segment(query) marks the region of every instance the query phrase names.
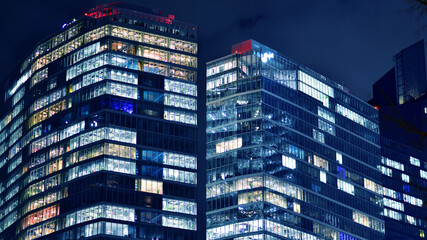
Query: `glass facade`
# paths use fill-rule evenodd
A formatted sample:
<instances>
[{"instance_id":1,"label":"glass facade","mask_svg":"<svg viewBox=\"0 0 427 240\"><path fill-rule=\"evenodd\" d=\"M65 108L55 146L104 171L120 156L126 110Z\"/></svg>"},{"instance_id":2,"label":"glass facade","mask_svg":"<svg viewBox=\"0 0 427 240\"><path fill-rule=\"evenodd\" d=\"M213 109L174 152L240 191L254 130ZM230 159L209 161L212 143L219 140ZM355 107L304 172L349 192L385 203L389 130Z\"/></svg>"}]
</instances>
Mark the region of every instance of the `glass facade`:
<instances>
[{"instance_id":1,"label":"glass facade","mask_svg":"<svg viewBox=\"0 0 427 240\"><path fill-rule=\"evenodd\" d=\"M22 65L19 73L12 73L6 90L0 120L0 173L4 176L0 181L0 239L79 239L83 238L100 239L197 239L197 229L204 224L198 219L197 184L198 175L197 104L197 26L177 21L172 14L165 18L160 11L133 6L129 10L127 4L115 3L95 7L37 46L34 51Z\"/></svg>"},{"instance_id":2,"label":"glass facade","mask_svg":"<svg viewBox=\"0 0 427 240\"><path fill-rule=\"evenodd\" d=\"M386 235L386 239L395 240L417 240L426 239L427 225L426 191L427 187L427 143L425 138L427 130L427 117L426 113L427 99L424 94L427 89L425 57L424 48L425 42L422 40L404 49L394 56L394 67L376 82L373 86L373 98L370 102L378 109L380 119L381 141L381 165L377 167L381 170L383 178L384 211Z\"/></svg>"},{"instance_id":3,"label":"glass facade","mask_svg":"<svg viewBox=\"0 0 427 240\"><path fill-rule=\"evenodd\" d=\"M207 63L207 183L206 187L207 207L207 239L376 239L384 239L385 230L383 216L384 212L381 179L381 172L376 167L381 164L380 142L377 111L369 105L347 93L344 88L312 70L297 63L276 51L253 40L249 40L233 46L231 55Z\"/></svg>"}]
</instances>

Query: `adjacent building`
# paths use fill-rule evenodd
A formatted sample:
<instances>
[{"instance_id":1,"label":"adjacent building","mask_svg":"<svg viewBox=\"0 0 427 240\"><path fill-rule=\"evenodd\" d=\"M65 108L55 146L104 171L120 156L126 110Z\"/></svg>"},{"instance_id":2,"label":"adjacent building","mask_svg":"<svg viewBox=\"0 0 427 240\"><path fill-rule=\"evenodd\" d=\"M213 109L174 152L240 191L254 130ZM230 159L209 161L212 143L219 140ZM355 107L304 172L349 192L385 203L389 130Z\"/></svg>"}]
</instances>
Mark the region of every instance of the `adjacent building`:
<instances>
[{"instance_id":1,"label":"adjacent building","mask_svg":"<svg viewBox=\"0 0 427 240\"><path fill-rule=\"evenodd\" d=\"M61 30L38 44L19 69L8 77L3 85L0 125L0 192L0 239L115 239L133 238L144 239L195 239L198 227L197 188L198 145L197 140L197 29L195 25L177 21L173 15L164 16L159 10L149 9L121 4L108 4L95 7L81 17L64 24Z\"/></svg>"},{"instance_id":2,"label":"adjacent building","mask_svg":"<svg viewBox=\"0 0 427 240\"><path fill-rule=\"evenodd\" d=\"M399 240L426 239L427 229L427 212L425 200L427 196L427 124L427 86L424 41L419 41L395 55L395 66L373 85L373 98L370 102L379 110L381 137L381 146L382 164L380 168L383 175L384 213L385 219L386 239Z\"/></svg>"},{"instance_id":3,"label":"adjacent building","mask_svg":"<svg viewBox=\"0 0 427 240\"><path fill-rule=\"evenodd\" d=\"M232 54L207 63L207 184L206 188L207 206L207 239L312 239L384 239L385 230L383 216L381 173L377 167L381 164L381 153L377 109L351 95L345 88L274 50L253 40L249 40L232 46Z\"/></svg>"}]
</instances>

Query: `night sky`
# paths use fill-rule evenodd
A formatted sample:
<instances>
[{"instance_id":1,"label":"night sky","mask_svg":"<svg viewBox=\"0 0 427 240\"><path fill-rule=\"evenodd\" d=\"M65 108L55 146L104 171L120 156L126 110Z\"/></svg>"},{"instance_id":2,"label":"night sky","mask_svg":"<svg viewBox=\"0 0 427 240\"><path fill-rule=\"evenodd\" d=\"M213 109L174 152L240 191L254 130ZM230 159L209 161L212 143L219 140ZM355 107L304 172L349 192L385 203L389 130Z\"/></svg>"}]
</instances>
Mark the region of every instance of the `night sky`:
<instances>
[{"instance_id":1,"label":"night sky","mask_svg":"<svg viewBox=\"0 0 427 240\"><path fill-rule=\"evenodd\" d=\"M166 14L174 14L177 20L198 24L199 47L201 72L204 73L205 62L229 54L232 44L251 38L271 47L350 89L351 93L364 100L369 100L372 96L371 85L392 67L394 54L418 40L427 39L427 16L417 19L418 13L410 10L410 0L302 0L298 1L282 0L157 0L128 0L129 3L160 9ZM82 0L65 1L51 0L3 1L0 19L1 40L2 51L0 58L0 79L4 79L6 75L26 58L38 42L44 39L49 35L61 29L62 24L70 21L96 5L106 3L106 1Z\"/></svg>"}]
</instances>

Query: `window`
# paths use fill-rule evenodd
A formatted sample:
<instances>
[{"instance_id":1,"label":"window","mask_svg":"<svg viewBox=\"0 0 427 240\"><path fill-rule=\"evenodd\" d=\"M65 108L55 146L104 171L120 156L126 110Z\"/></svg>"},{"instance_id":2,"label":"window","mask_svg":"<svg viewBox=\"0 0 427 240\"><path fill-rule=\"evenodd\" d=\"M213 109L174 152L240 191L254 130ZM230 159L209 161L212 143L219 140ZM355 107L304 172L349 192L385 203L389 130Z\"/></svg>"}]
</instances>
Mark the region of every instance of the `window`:
<instances>
[{"instance_id":1,"label":"window","mask_svg":"<svg viewBox=\"0 0 427 240\"><path fill-rule=\"evenodd\" d=\"M293 158L288 156L282 155L282 165L286 167L291 169L295 169L296 167L296 160Z\"/></svg>"},{"instance_id":2,"label":"window","mask_svg":"<svg viewBox=\"0 0 427 240\"><path fill-rule=\"evenodd\" d=\"M318 127L319 129L328 133L335 136L335 127L331 124L324 121L320 119L318 119Z\"/></svg>"},{"instance_id":3,"label":"window","mask_svg":"<svg viewBox=\"0 0 427 240\"><path fill-rule=\"evenodd\" d=\"M124 207L111 205L98 205L90 207L80 210L76 211L67 215L66 218L66 227L85 222L100 218L105 218L118 220L134 222L135 220L135 209L131 208Z\"/></svg>"},{"instance_id":4,"label":"window","mask_svg":"<svg viewBox=\"0 0 427 240\"><path fill-rule=\"evenodd\" d=\"M162 210L174 212L189 214L193 215L197 215L197 204L194 202L179 200L167 198L163 198L162 203Z\"/></svg>"},{"instance_id":5,"label":"window","mask_svg":"<svg viewBox=\"0 0 427 240\"><path fill-rule=\"evenodd\" d=\"M232 150L242 147L242 137L241 137L234 139L220 142L216 144L216 153L221 153Z\"/></svg>"},{"instance_id":6,"label":"window","mask_svg":"<svg viewBox=\"0 0 427 240\"><path fill-rule=\"evenodd\" d=\"M401 194L391 189L389 189L385 187L383 187L383 192L384 196L390 197L396 199L402 200Z\"/></svg>"},{"instance_id":7,"label":"window","mask_svg":"<svg viewBox=\"0 0 427 240\"><path fill-rule=\"evenodd\" d=\"M163 215L162 218L162 226L166 226L168 227L184 229L191 230L197 230L196 220L195 218L191 218L179 216L165 215Z\"/></svg>"},{"instance_id":8,"label":"window","mask_svg":"<svg viewBox=\"0 0 427 240\"><path fill-rule=\"evenodd\" d=\"M410 178L409 175L407 175L403 173L402 174L402 181L409 183L410 182Z\"/></svg>"},{"instance_id":9,"label":"window","mask_svg":"<svg viewBox=\"0 0 427 240\"><path fill-rule=\"evenodd\" d=\"M336 107L336 112L345 117L356 123L365 127L368 129L377 133L379 133L379 129L378 124L375 123L362 116L351 110L339 104L337 104Z\"/></svg>"},{"instance_id":10,"label":"window","mask_svg":"<svg viewBox=\"0 0 427 240\"><path fill-rule=\"evenodd\" d=\"M337 152L336 155L336 161L340 164L342 164L342 154Z\"/></svg>"},{"instance_id":11,"label":"window","mask_svg":"<svg viewBox=\"0 0 427 240\"><path fill-rule=\"evenodd\" d=\"M396 220L397 220L401 221L402 219L403 218L401 213L394 211L390 209L384 208L384 216L395 219Z\"/></svg>"},{"instance_id":12,"label":"window","mask_svg":"<svg viewBox=\"0 0 427 240\"><path fill-rule=\"evenodd\" d=\"M314 165L327 171L329 171L329 162L326 160L315 155L313 157L313 163L310 156L308 160L308 161Z\"/></svg>"},{"instance_id":13,"label":"window","mask_svg":"<svg viewBox=\"0 0 427 240\"><path fill-rule=\"evenodd\" d=\"M256 202L259 202L263 200L263 192L261 191L252 191L248 192L240 193L238 195L238 204L244 204Z\"/></svg>"},{"instance_id":14,"label":"window","mask_svg":"<svg viewBox=\"0 0 427 240\"><path fill-rule=\"evenodd\" d=\"M185 83L177 81L166 79L164 81L164 90L183 94L193 96L197 96L197 87L195 84Z\"/></svg>"},{"instance_id":15,"label":"window","mask_svg":"<svg viewBox=\"0 0 427 240\"><path fill-rule=\"evenodd\" d=\"M189 112L181 110L169 108L165 107L164 114L164 119L188 124L197 125L197 114L192 112Z\"/></svg>"},{"instance_id":16,"label":"window","mask_svg":"<svg viewBox=\"0 0 427 240\"><path fill-rule=\"evenodd\" d=\"M164 152L163 155L163 164L168 165L181 167L193 169L197 169L197 158L192 156L187 155Z\"/></svg>"},{"instance_id":17,"label":"window","mask_svg":"<svg viewBox=\"0 0 427 240\"><path fill-rule=\"evenodd\" d=\"M322 143L325 143L325 138L323 133L318 131L315 129L313 129L313 138L318 141Z\"/></svg>"},{"instance_id":18,"label":"window","mask_svg":"<svg viewBox=\"0 0 427 240\"><path fill-rule=\"evenodd\" d=\"M197 174L193 172L186 171L174 169L167 168L163 168L163 179L168 180L182 182L182 183L197 184Z\"/></svg>"},{"instance_id":19,"label":"window","mask_svg":"<svg viewBox=\"0 0 427 240\"><path fill-rule=\"evenodd\" d=\"M356 194L355 193L354 189L354 185L351 184L347 182L340 179L337 179L337 183L338 189L339 189L352 195Z\"/></svg>"},{"instance_id":20,"label":"window","mask_svg":"<svg viewBox=\"0 0 427 240\"><path fill-rule=\"evenodd\" d=\"M293 211L297 213L300 213L301 210L300 209L301 207L299 203L295 202L293 202Z\"/></svg>"},{"instance_id":21,"label":"window","mask_svg":"<svg viewBox=\"0 0 427 240\"><path fill-rule=\"evenodd\" d=\"M122 142L136 144L136 132L121 129L106 127L102 127L104 128L99 128L94 130L87 133L81 134L79 136L75 137L70 140L70 150L72 150L85 145L98 141L105 139Z\"/></svg>"},{"instance_id":22,"label":"window","mask_svg":"<svg viewBox=\"0 0 427 240\"><path fill-rule=\"evenodd\" d=\"M364 187L372 191L382 195L382 187L381 185L374 182L368 179L364 178Z\"/></svg>"},{"instance_id":23,"label":"window","mask_svg":"<svg viewBox=\"0 0 427 240\"><path fill-rule=\"evenodd\" d=\"M320 171L320 181L324 183L326 183L326 172L322 171Z\"/></svg>"},{"instance_id":24,"label":"window","mask_svg":"<svg viewBox=\"0 0 427 240\"><path fill-rule=\"evenodd\" d=\"M80 165L69 170L68 173L68 181L80 177L99 171L103 170L110 171L136 175L136 164L133 162L124 161L110 158L105 158L98 160L82 165Z\"/></svg>"},{"instance_id":25,"label":"window","mask_svg":"<svg viewBox=\"0 0 427 240\"><path fill-rule=\"evenodd\" d=\"M157 194L163 195L163 183L159 181L152 180L146 179L137 179L136 182L136 190L144 192L152 193Z\"/></svg>"},{"instance_id":26,"label":"window","mask_svg":"<svg viewBox=\"0 0 427 240\"><path fill-rule=\"evenodd\" d=\"M326 110L320 106L318 106L318 116L319 116L333 123L335 123L335 115L332 113Z\"/></svg>"},{"instance_id":27,"label":"window","mask_svg":"<svg viewBox=\"0 0 427 240\"><path fill-rule=\"evenodd\" d=\"M174 107L187 109L192 110L196 110L197 108L197 101L195 98L187 97L169 93L165 93L164 96L164 104L168 106L172 106Z\"/></svg>"},{"instance_id":28,"label":"window","mask_svg":"<svg viewBox=\"0 0 427 240\"><path fill-rule=\"evenodd\" d=\"M420 160L414 157L410 156L410 163L413 165L420 167Z\"/></svg>"},{"instance_id":29,"label":"window","mask_svg":"<svg viewBox=\"0 0 427 240\"><path fill-rule=\"evenodd\" d=\"M426 179L427 179L427 171L421 170L420 168L420 177Z\"/></svg>"},{"instance_id":30,"label":"window","mask_svg":"<svg viewBox=\"0 0 427 240\"><path fill-rule=\"evenodd\" d=\"M421 207L423 206L423 200L420 199L406 194L403 194L403 198L404 202L406 202L416 206Z\"/></svg>"},{"instance_id":31,"label":"window","mask_svg":"<svg viewBox=\"0 0 427 240\"><path fill-rule=\"evenodd\" d=\"M392 176L392 169L382 166L377 166L377 168L381 170L382 174L390 177Z\"/></svg>"},{"instance_id":32,"label":"window","mask_svg":"<svg viewBox=\"0 0 427 240\"><path fill-rule=\"evenodd\" d=\"M390 167L392 167L401 171L404 171L404 165L398 162L397 162L385 157L384 158L383 156L381 161L384 165L385 164Z\"/></svg>"},{"instance_id":33,"label":"window","mask_svg":"<svg viewBox=\"0 0 427 240\"><path fill-rule=\"evenodd\" d=\"M393 199L384 198L383 200L385 208L386 207L387 207L395 209L403 212L404 210L404 205L403 203L392 200Z\"/></svg>"},{"instance_id":34,"label":"window","mask_svg":"<svg viewBox=\"0 0 427 240\"><path fill-rule=\"evenodd\" d=\"M57 204L38 211L29 215L23 219L22 224L22 228L25 228L43 221L47 220L56 216L59 215L60 208L58 204Z\"/></svg>"},{"instance_id":35,"label":"window","mask_svg":"<svg viewBox=\"0 0 427 240\"><path fill-rule=\"evenodd\" d=\"M278 194L267 191L265 193L265 201L275 205L283 208L287 208L287 201L286 197L283 196ZM239 203L240 205L240 202Z\"/></svg>"}]
</instances>

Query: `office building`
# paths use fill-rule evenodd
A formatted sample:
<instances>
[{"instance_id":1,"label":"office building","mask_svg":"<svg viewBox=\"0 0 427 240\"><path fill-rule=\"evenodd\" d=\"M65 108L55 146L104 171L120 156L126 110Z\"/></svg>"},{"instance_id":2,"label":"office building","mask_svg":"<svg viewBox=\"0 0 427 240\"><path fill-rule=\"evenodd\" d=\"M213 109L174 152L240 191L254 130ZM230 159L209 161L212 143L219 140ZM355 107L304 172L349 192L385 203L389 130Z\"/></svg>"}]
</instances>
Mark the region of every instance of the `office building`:
<instances>
[{"instance_id":1,"label":"office building","mask_svg":"<svg viewBox=\"0 0 427 240\"><path fill-rule=\"evenodd\" d=\"M197 29L195 25L177 21L173 15L164 16L161 11L118 3L102 5L93 8L80 17L64 24L60 30L38 44L22 65L5 80L1 101L0 130L0 196L0 239L123 239L127 238L150 239L196 239L198 226L197 217L197 97Z\"/></svg>"},{"instance_id":2,"label":"office building","mask_svg":"<svg viewBox=\"0 0 427 240\"><path fill-rule=\"evenodd\" d=\"M427 229L427 210L425 206L427 183L427 125L427 101L426 88L427 84L424 48L424 41L420 41L397 53L394 58L395 66L373 85L373 98L371 102L379 111L381 142L382 165L380 166L383 176L384 212L385 219L386 239L391 240L403 240L426 239Z\"/></svg>"},{"instance_id":3,"label":"office building","mask_svg":"<svg viewBox=\"0 0 427 240\"><path fill-rule=\"evenodd\" d=\"M375 108L348 93L344 87L272 49L253 40L249 40L232 46L232 54L207 63L207 184L206 188L207 206L207 239L234 239L238 240L257 239L384 239L381 173L377 167L381 164L378 112Z\"/></svg>"}]
</instances>

